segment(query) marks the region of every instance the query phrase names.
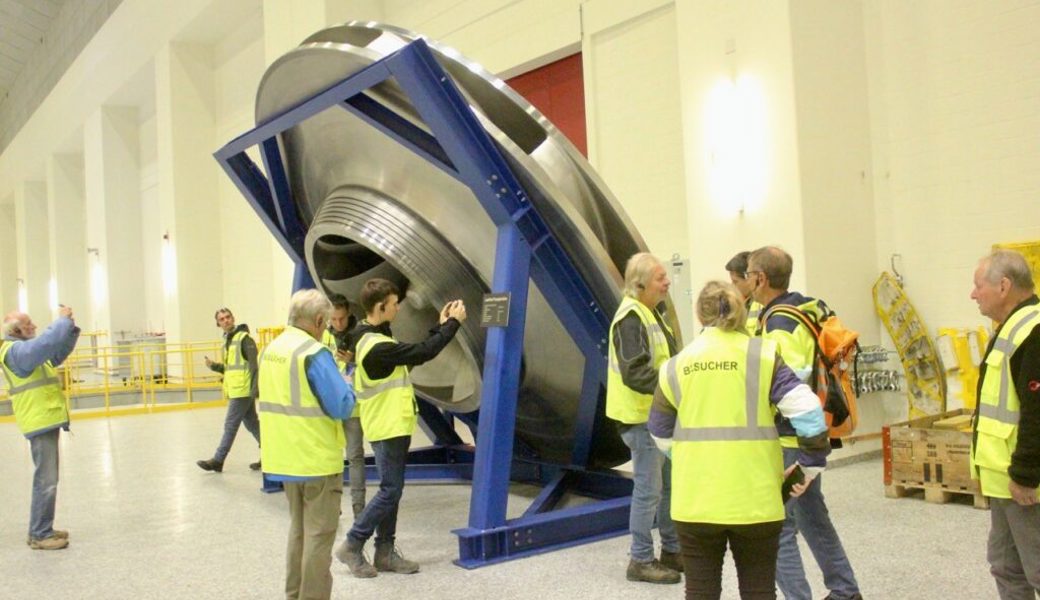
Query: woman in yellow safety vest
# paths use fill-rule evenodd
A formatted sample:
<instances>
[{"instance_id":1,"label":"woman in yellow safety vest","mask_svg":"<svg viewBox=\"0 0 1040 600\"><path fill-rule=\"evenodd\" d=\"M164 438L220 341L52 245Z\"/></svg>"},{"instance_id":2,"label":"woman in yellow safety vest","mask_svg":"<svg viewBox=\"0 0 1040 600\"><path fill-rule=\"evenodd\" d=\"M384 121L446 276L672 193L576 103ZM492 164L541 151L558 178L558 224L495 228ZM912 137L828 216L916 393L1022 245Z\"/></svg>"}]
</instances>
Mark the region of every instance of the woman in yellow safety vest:
<instances>
[{"instance_id":1,"label":"woman in yellow safety vest","mask_svg":"<svg viewBox=\"0 0 1040 600\"><path fill-rule=\"evenodd\" d=\"M792 487L791 496L798 496L824 468L830 448L824 417L817 397L782 361L773 341L748 336L745 331L746 308L736 287L722 282L709 282L699 294L695 311L704 328L700 336L661 367L648 427L659 447L672 458L673 482L671 513L678 532L686 580L686 599L720 598L722 565L727 545L732 549L742 599L775 599L775 572L779 537L785 516L781 488L785 476L780 445L773 418L776 410L793 422L802 454L787 474L799 469L805 481Z\"/></svg>"}]
</instances>

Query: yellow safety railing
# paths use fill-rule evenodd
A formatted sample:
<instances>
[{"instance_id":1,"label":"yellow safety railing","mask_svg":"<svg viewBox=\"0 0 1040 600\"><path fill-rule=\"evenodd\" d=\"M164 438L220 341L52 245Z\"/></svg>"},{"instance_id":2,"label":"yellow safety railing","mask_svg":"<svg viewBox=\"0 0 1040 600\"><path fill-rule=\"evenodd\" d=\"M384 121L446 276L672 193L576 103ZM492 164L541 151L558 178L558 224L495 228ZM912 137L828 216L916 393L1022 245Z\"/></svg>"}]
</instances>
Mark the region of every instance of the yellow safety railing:
<instances>
[{"instance_id":1,"label":"yellow safety railing","mask_svg":"<svg viewBox=\"0 0 1040 600\"><path fill-rule=\"evenodd\" d=\"M220 357L222 353L222 341L172 344L144 342L130 346L83 347L74 351L58 369L70 406L75 398L96 397L104 400L99 407L74 413L74 417L105 416L114 413L136 413L219 405L227 401L222 396L214 401L212 392L221 390L221 375L206 368L204 356ZM158 401L157 396L165 392L180 392L184 394L183 401L172 403ZM0 402L9 403L5 380ZM13 420L8 405L7 416L0 416L0 422ZM138 402L129 401L127 394L139 396ZM206 398L197 398L197 392L207 391ZM114 407L113 399L121 400Z\"/></svg>"},{"instance_id":2,"label":"yellow safety railing","mask_svg":"<svg viewBox=\"0 0 1040 600\"><path fill-rule=\"evenodd\" d=\"M261 350L267 346L270 342L284 331L284 326L280 326L276 327L262 327L257 330L258 344L258 348Z\"/></svg>"}]
</instances>

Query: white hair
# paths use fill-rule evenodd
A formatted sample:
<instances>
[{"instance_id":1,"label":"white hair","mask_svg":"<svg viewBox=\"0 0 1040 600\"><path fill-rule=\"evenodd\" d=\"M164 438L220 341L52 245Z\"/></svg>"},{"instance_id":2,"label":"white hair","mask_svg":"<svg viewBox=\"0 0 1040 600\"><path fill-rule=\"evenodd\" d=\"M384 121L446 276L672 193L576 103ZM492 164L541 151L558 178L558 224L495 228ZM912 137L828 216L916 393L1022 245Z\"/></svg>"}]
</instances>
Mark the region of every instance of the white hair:
<instances>
[{"instance_id":1,"label":"white hair","mask_svg":"<svg viewBox=\"0 0 1040 600\"><path fill-rule=\"evenodd\" d=\"M315 289L303 289L294 293L291 297L288 324L294 326L300 323L314 323L316 318L320 315L327 321L333 305L323 293Z\"/></svg>"},{"instance_id":2,"label":"white hair","mask_svg":"<svg viewBox=\"0 0 1040 600\"><path fill-rule=\"evenodd\" d=\"M20 328L21 322L20 315L9 315L4 318L2 325L2 333L3 337L10 337L16 330Z\"/></svg>"},{"instance_id":3,"label":"white hair","mask_svg":"<svg viewBox=\"0 0 1040 600\"><path fill-rule=\"evenodd\" d=\"M1002 278L1007 277L1014 288L1027 292L1033 292L1035 285L1028 263L1020 253L1012 250L1001 249L994 251L979 262L984 265L984 277L990 284L998 284Z\"/></svg>"},{"instance_id":4,"label":"white hair","mask_svg":"<svg viewBox=\"0 0 1040 600\"><path fill-rule=\"evenodd\" d=\"M653 255L647 252L642 252L634 255L627 261L624 277L624 294L632 298L638 298L640 294L649 284L654 274L655 268L659 266L663 267L662 262Z\"/></svg>"}]
</instances>

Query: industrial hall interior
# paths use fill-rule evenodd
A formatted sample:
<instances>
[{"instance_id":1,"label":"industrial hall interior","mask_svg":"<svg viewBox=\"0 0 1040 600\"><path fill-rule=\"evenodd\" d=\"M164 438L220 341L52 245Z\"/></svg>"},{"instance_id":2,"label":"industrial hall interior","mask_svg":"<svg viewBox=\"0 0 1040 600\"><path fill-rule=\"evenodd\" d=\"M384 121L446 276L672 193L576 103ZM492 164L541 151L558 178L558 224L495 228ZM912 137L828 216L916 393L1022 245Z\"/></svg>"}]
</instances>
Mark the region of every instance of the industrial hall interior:
<instances>
[{"instance_id":1,"label":"industrial hall interior","mask_svg":"<svg viewBox=\"0 0 1040 600\"><path fill-rule=\"evenodd\" d=\"M555 598L863 600L1040 599L1040 34L1040 0L0 0L0 479L0 597L211 599Z\"/></svg>"}]
</instances>

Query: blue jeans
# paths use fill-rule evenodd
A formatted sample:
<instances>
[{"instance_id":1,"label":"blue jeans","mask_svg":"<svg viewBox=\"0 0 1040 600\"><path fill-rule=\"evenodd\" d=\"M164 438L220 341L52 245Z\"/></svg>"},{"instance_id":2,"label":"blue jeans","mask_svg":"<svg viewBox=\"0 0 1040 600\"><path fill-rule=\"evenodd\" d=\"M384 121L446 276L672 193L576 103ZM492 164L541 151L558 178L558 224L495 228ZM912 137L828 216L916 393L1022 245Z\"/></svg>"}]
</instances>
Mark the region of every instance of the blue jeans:
<instances>
[{"instance_id":1,"label":"blue jeans","mask_svg":"<svg viewBox=\"0 0 1040 600\"><path fill-rule=\"evenodd\" d=\"M259 444L260 440L260 430L258 418L255 408L254 400L248 396L244 398L233 398L229 400L225 420L223 436L214 455L214 461L224 462L231 448L241 424L245 425L246 429L252 434Z\"/></svg>"},{"instance_id":2,"label":"blue jeans","mask_svg":"<svg viewBox=\"0 0 1040 600\"><path fill-rule=\"evenodd\" d=\"M371 442L377 468L380 475L380 487L375 495L356 519L347 535L349 539L360 545L365 543L375 533L377 545L393 544L395 538L398 510L405 482L405 469L411 440L411 436L402 436Z\"/></svg>"},{"instance_id":3,"label":"blue jeans","mask_svg":"<svg viewBox=\"0 0 1040 600\"><path fill-rule=\"evenodd\" d=\"M631 451L633 475L633 488L629 524L632 540L630 552L633 561L644 563L655 559L653 538L651 531L656 521L661 539L662 550L678 554L680 549L676 529L670 515L671 475L671 461L657 447L649 433L646 423L622 427L621 438Z\"/></svg>"},{"instance_id":4,"label":"blue jeans","mask_svg":"<svg viewBox=\"0 0 1040 600\"><path fill-rule=\"evenodd\" d=\"M31 452L35 468L33 480L29 534L30 538L37 540L52 536L59 476L59 451L58 446L60 429L56 428L30 438Z\"/></svg>"},{"instance_id":5,"label":"blue jeans","mask_svg":"<svg viewBox=\"0 0 1040 600\"><path fill-rule=\"evenodd\" d=\"M785 520L780 537L776 579L779 589L787 600L812 600L812 591L806 579L796 537L801 532L823 575L825 587L830 591L830 597L836 600L851 599L860 593L851 565L829 516L822 492L822 477L818 476L803 494L787 503ZM785 468L797 461L799 449L784 447L783 452Z\"/></svg>"}]
</instances>

